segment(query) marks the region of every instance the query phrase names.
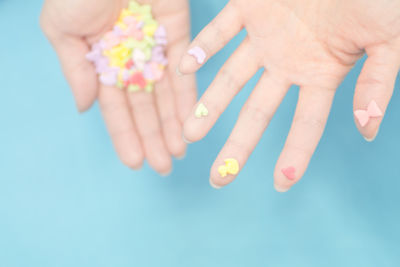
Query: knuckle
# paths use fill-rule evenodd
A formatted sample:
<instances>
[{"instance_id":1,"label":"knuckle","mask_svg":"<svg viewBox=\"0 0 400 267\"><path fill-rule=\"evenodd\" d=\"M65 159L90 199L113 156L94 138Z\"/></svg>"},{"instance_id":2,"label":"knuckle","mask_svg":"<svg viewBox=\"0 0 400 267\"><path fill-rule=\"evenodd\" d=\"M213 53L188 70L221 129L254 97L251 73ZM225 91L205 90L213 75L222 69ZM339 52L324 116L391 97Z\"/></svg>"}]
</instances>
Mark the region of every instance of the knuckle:
<instances>
[{"instance_id":1,"label":"knuckle","mask_svg":"<svg viewBox=\"0 0 400 267\"><path fill-rule=\"evenodd\" d=\"M313 150L309 149L306 144L300 144L288 143L287 147L288 149L288 151L294 151L302 155L306 158L311 158L313 154Z\"/></svg>"},{"instance_id":2,"label":"knuckle","mask_svg":"<svg viewBox=\"0 0 400 267\"><path fill-rule=\"evenodd\" d=\"M295 123L301 125L305 126L306 128L317 129L319 130L324 128L325 124L325 119L319 116L297 116L295 119Z\"/></svg>"},{"instance_id":3,"label":"knuckle","mask_svg":"<svg viewBox=\"0 0 400 267\"><path fill-rule=\"evenodd\" d=\"M124 136L129 135L129 133L134 131L134 128L132 127L119 127L111 129L110 130L110 134L113 139L119 139L123 137Z\"/></svg>"},{"instance_id":4,"label":"knuckle","mask_svg":"<svg viewBox=\"0 0 400 267\"><path fill-rule=\"evenodd\" d=\"M167 115L162 115L160 118L161 122L164 127L169 124L176 124L177 122L176 114L169 114Z\"/></svg>"},{"instance_id":5,"label":"knuckle","mask_svg":"<svg viewBox=\"0 0 400 267\"><path fill-rule=\"evenodd\" d=\"M209 109L209 114L213 114L213 116L217 117L221 116L224 111L223 107L217 103L213 101L214 102L207 101L206 103L205 101L208 111Z\"/></svg>"},{"instance_id":6,"label":"knuckle","mask_svg":"<svg viewBox=\"0 0 400 267\"><path fill-rule=\"evenodd\" d=\"M141 101L129 101L132 112L134 112L144 114L152 114L154 111L154 105L153 101L149 100L145 100Z\"/></svg>"},{"instance_id":7,"label":"knuckle","mask_svg":"<svg viewBox=\"0 0 400 267\"><path fill-rule=\"evenodd\" d=\"M133 169L137 169L138 168L142 165L144 156L140 154L139 155L136 151L135 154L128 154L120 155L119 157L122 163L126 166Z\"/></svg>"},{"instance_id":8,"label":"knuckle","mask_svg":"<svg viewBox=\"0 0 400 267\"><path fill-rule=\"evenodd\" d=\"M158 138L162 139L162 134L161 129L158 124L155 126L149 127L144 129L140 128L139 130L141 135L143 139L151 141L152 139L156 139Z\"/></svg>"},{"instance_id":9,"label":"knuckle","mask_svg":"<svg viewBox=\"0 0 400 267\"><path fill-rule=\"evenodd\" d=\"M249 118L255 122L264 124L265 123L270 121L272 117L272 114L260 107L256 107L251 105L246 105L243 110L243 114L245 114L245 116Z\"/></svg>"},{"instance_id":10,"label":"knuckle","mask_svg":"<svg viewBox=\"0 0 400 267\"><path fill-rule=\"evenodd\" d=\"M222 29L219 27L220 23L218 19L213 19L210 24L210 28L213 32L214 40L216 40L218 41L220 46L221 46L225 45L228 41L226 35Z\"/></svg>"},{"instance_id":11,"label":"knuckle","mask_svg":"<svg viewBox=\"0 0 400 267\"><path fill-rule=\"evenodd\" d=\"M122 111L125 109L125 103L110 101L99 101L100 108L103 112L104 113L112 113Z\"/></svg>"},{"instance_id":12,"label":"knuckle","mask_svg":"<svg viewBox=\"0 0 400 267\"><path fill-rule=\"evenodd\" d=\"M226 68L223 68L220 73L219 75L221 83L222 84L224 84L224 86L231 89L240 87L240 85L237 79L233 74L232 71Z\"/></svg>"},{"instance_id":13,"label":"knuckle","mask_svg":"<svg viewBox=\"0 0 400 267\"><path fill-rule=\"evenodd\" d=\"M380 74L377 72L373 73L368 74L370 75L362 75L358 81L358 86L365 87L383 87L387 86L384 75Z\"/></svg>"},{"instance_id":14,"label":"knuckle","mask_svg":"<svg viewBox=\"0 0 400 267\"><path fill-rule=\"evenodd\" d=\"M247 146L247 145L243 143L243 142L233 138L229 138L226 144L226 148L227 148L232 151L238 155L244 155L244 157L242 156L239 157L241 158L247 158L252 152Z\"/></svg>"}]
</instances>

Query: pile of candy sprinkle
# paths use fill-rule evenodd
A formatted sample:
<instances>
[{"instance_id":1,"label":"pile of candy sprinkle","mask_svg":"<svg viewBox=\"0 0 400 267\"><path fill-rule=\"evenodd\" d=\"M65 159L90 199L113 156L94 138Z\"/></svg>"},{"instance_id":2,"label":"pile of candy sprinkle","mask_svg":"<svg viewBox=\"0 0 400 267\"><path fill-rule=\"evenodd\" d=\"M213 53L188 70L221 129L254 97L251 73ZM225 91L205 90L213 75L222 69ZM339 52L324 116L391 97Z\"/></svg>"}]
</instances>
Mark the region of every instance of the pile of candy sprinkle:
<instances>
[{"instance_id":1,"label":"pile of candy sprinkle","mask_svg":"<svg viewBox=\"0 0 400 267\"><path fill-rule=\"evenodd\" d=\"M128 8L122 10L121 14L112 31L106 33L101 40L93 45L91 51L85 56L88 60L94 63L96 71L99 75L101 83L108 86L115 86L122 89L127 88L129 92L134 92L142 90L149 92L153 91L155 82L159 81L163 76L165 68L168 62L165 53L165 48L167 44L167 37L165 28L156 21L152 15L152 10L150 5L140 5L135 1L131 1Z\"/></svg>"}]
</instances>

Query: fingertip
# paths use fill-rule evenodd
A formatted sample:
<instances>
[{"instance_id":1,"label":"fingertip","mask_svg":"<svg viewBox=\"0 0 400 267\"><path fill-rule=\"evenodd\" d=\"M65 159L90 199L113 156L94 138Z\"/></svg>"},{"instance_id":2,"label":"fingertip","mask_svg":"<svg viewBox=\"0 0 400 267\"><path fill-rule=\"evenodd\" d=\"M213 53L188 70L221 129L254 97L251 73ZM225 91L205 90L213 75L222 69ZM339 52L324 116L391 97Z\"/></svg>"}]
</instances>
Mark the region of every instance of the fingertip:
<instances>
[{"instance_id":1,"label":"fingertip","mask_svg":"<svg viewBox=\"0 0 400 267\"><path fill-rule=\"evenodd\" d=\"M170 119L168 124L164 123L163 128L164 142L166 146L168 151L173 157L178 158L184 157L186 153L187 145L184 141L182 137L182 128L180 124L177 119L173 121L171 120Z\"/></svg>"},{"instance_id":2,"label":"fingertip","mask_svg":"<svg viewBox=\"0 0 400 267\"><path fill-rule=\"evenodd\" d=\"M182 138L185 143L188 144L188 145L194 143L190 141L185 137L185 135L182 136L182 137Z\"/></svg>"},{"instance_id":3,"label":"fingertip","mask_svg":"<svg viewBox=\"0 0 400 267\"><path fill-rule=\"evenodd\" d=\"M211 186L216 189L220 189L230 184L235 180L236 176L237 175L232 175L230 174L225 177L221 177L218 173L218 175L211 175L210 179L209 180ZM213 174L213 171L212 172Z\"/></svg>"},{"instance_id":4,"label":"fingertip","mask_svg":"<svg viewBox=\"0 0 400 267\"><path fill-rule=\"evenodd\" d=\"M190 121L189 123L185 123L184 126L183 133L182 137L185 143L187 144L191 144L198 141L198 132L190 126Z\"/></svg>"},{"instance_id":5,"label":"fingertip","mask_svg":"<svg viewBox=\"0 0 400 267\"><path fill-rule=\"evenodd\" d=\"M93 105L94 101L89 103L79 103L77 100L76 102L76 107L79 113L84 113L88 111Z\"/></svg>"},{"instance_id":6,"label":"fingertip","mask_svg":"<svg viewBox=\"0 0 400 267\"><path fill-rule=\"evenodd\" d=\"M77 108L80 113L83 113L90 109L98 97L98 90L97 77L93 77L92 76L93 80L90 79L90 77L86 77L87 80L79 79L76 81L69 80L71 86Z\"/></svg>"},{"instance_id":7,"label":"fingertip","mask_svg":"<svg viewBox=\"0 0 400 267\"><path fill-rule=\"evenodd\" d=\"M196 112L192 111L191 110L191 115L189 115L189 117L185 122L183 126L183 135L185 142L189 144L195 142L197 142L204 138L208 131L207 130L208 128L206 118L199 118L195 117L194 113Z\"/></svg>"},{"instance_id":8,"label":"fingertip","mask_svg":"<svg viewBox=\"0 0 400 267\"><path fill-rule=\"evenodd\" d=\"M222 161L221 157L217 158L212 167L210 171L210 182L211 186L217 189L219 189L228 185L234 181L237 177L237 176L240 172L240 167L239 163L236 159L229 157L228 157L223 160Z\"/></svg>"},{"instance_id":9,"label":"fingertip","mask_svg":"<svg viewBox=\"0 0 400 267\"><path fill-rule=\"evenodd\" d=\"M231 182L225 181L221 181L221 179L213 176L212 174L209 180L209 182L211 186L212 187L216 189L220 189L224 187L230 183Z\"/></svg>"},{"instance_id":10,"label":"fingertip","mask_svg":"<svg viewBox=\"0 0 400 267\"><path fill-rule=\"evenodd\" d=\"M156 171L157 172L162 176L164 177L168 177L172 172L172 163L168 163L163 166L157 166L157 167L155 166L153 167Z\"/></svg>"},{"instance_id":11,"label":"fingertip","mask_svg":"<svg viewBox=\"0 0 400 267\"><path fill-rule=\"evenodd\" d=\"M132 152L124 154L125 155L120 155L120 159L123 164L128 167L134 170L138 170L142 168L144 160L144 156L142 152L140 151L132 151Z\"/></svg>"},{"instance_id":12,"label":"fingertip","mask_svg":"<svg viewBox=\"0 0 400 267\"><path fill-rule=\"evenodd\" d=\"M167 177L171 175L172 171L172 167L167 171L163 172L159 172L159 174L163 177Z\"/></svg>"},{"instance_id":13,"label":"fingertip","mask_svg":"<svg viewBox=\"0 0 400 267\"><path fill-rule=\"evenodd\" d=\"M275 190L279 193L285 193L289 191L290 189L290 187L283 186L276 184L274 184L274 186Z\"/></svg>"},{"instance_id":14,"label":"fingertip","mask_svg":"<svg viewBox=\"0 0 400 267\"><path fill-rule=\"evenodd\" d=\"M154 157L148 158L149 164L153 169L161 175L164 176L168 176L172 171L172 160L170 156L168 155L163 155L159 154L158 156Z\"/></svg>"},{"instance_id":15,"label":"fingertip","mask_svg":"<svg viewBox=\"0 0 400 267\"><path fill-rule=\"evenodd\" d=\"M289 191L293 185L294 186L301 178L299 175L298 171L295 167L291 166L288 166L290 167L277 167L275 171L274 178L274 187L277 192L283 193Z\"/></svg>"},{"instance_id":16,"label":"fingertip","mask_svg":"<svg viewBox=\"0 0 400 267\"><path fill-rule=\"evenodd\" d=\"M376 130L374 134L364 136L363 134L364 139L368 142L372 142L375 141L375 140L379 133L379 127L378 130Z\"/></svg>"},{"instance_id":17,"label":"fingertip","mask_svg":"<svg viewBox=\"0 0 400 267\"><path fill-rule=\"evenodd\" d=\"M219 186L215 184L214 183L211 178L209 181L211 187L218 190L222 188L222 186Z\"/></svg>"},{"instance_id":18,"label":"fingertip","mask_svg":"<svg viewBox=\"0 0 400 267\"><path fill-rule=\"evenodd\" d=\"M186 153L187 145L182 138L181 140L177 140L176 144L172 147L169 149L171 154L176 158L178 159L182 159L185 157Z\"/></svg>"},{"instance_id":19,"label":"fingertip","mask_svg":"<svg viewBox=\"0 0 400 267\"><path fill-rule=\"evenodd\" d=\"M176 159L181 160L185 159L186 157L186 150L183 154L176 156Z\"/></svg>"},{"instance_id":20,"label":"fingertip","mask_svg":"<svg viewBox=\"0 0 400 267\"><path fill-rule=\"evenodd\" d=\"M376 138L378 135L382 118L370 118L368 122L366 122L361 119L361 122L359 118L355 117L355 123L358 130L358 131L364 139L368 142L373 142Z\"/></svg>"}]
</instances>

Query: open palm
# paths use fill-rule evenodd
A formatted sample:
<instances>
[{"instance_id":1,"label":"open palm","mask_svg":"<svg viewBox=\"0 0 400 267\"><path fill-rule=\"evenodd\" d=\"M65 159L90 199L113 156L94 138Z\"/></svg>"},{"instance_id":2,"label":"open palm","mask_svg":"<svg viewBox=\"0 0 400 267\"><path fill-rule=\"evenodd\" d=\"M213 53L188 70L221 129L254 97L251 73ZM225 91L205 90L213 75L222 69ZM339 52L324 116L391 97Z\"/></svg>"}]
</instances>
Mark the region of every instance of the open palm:
<instances>
[{"instance_id":1,"label":"open palm","mask_svg":"<svg viewBox=\"0 0 400 267\"><path fill-rule=\"evenodd\" d=\"M92 44L98 41L106 31L111 30L122 9L128 6L128 0L73 0L69 1L59 0L47 0L44 6L41 19L42 28L54 47L60 59L64 73L71 87L76 99L77 106L80 111L86 111L98 98L103 115L117 152L123 162L133 168L139 168L145 158L154 169L162 174L168 174L172 167L171 156L181 157L185 154L186 146L182 139L182 125L183 121L189 113L196 100L195 76L178 77L175 71L179 62L180 56L189 43L190 26L189 21L189 9L187 0L149 0L137 1L143 4L150 4L153 8L155 18L166 27L168 34L168 41L167 54L169 62L167 74L156 86L154 95L144 92L131 93L99 84L95 69L85 58Z\"/></svg>"},{"instance_id":2,"label":"open palm","mask_svg":"<svg viewBox=\"0 0 400 267\"><path fill-rule=\"evenodd\" d=\"M191 49L200 47L205 52L207 60L221 49L244 27L247 31L247 37L222 68L216 78L202 97L184 125L184 137L190 141L197 141L205 136L234 97L254 74L261 68L265 70L260 80L243 108L236 125L226 144L218 156L211 170L210 181L213 186L218 188L232 182L236 176L221 177L217 171L226 158L236 158L242 167L254 149L290 86L294 84L300 86L298 105L291 129L275 170L275 186L278 191L286 191L301 179L323 133L337 87L356 62L366 53L368 57L357 85L354 101L354 109L364 111L371 102L376 101L375 112L366 125L357 120L357 127L367 140L372 140L376 135L383 115L390 99L400 64L400 0L338 0L334 1L314 0L231 0L218 16L200 33L190 46ZM189 54L185 54L180 64L180 71L185 74L191 74L200 68L199 62ZM198 118L195 114L197 107L201 104L208 108L208 115Z\"/></svg>"}]
</instances>

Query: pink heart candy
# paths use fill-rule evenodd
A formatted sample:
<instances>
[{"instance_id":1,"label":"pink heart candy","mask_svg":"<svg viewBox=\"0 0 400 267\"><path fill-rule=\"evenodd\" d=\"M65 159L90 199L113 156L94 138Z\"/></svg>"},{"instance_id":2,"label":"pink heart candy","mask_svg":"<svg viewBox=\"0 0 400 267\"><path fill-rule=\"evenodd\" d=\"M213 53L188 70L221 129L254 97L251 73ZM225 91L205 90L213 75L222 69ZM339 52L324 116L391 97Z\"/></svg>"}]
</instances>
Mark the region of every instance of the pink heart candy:
<instances>
[{"instance_id":1,"label":"pink heart candy","mask_svg":"<svg viewBox=\"0 0 400 267\"><path fill-rule=\"evenodd\" d=\"M188 54L196 58L198 64L202 64L204 63L206 58L206 54L204 50L201 48L197 46L195 47L194 47L188 51Z\"/></svg>"},{"instance_id":2,"label":"pink heart candy","mask_svg":"<svg viewBox=\"0 0 400 267\"><path fill-rule=\"evenodd\" d=\"M291 166L292 167L285 168L281 170L284 175L290 180L295 180L296 177L295 176L296 169L295 168Z\"/></svg>"}]
</instances>

